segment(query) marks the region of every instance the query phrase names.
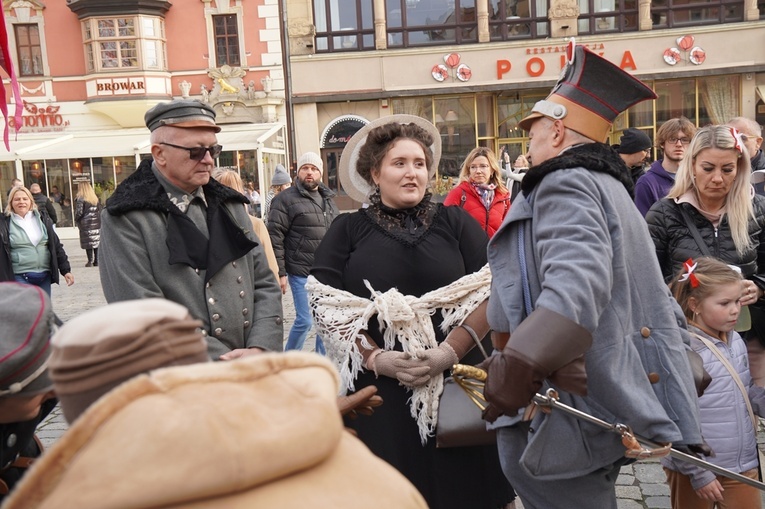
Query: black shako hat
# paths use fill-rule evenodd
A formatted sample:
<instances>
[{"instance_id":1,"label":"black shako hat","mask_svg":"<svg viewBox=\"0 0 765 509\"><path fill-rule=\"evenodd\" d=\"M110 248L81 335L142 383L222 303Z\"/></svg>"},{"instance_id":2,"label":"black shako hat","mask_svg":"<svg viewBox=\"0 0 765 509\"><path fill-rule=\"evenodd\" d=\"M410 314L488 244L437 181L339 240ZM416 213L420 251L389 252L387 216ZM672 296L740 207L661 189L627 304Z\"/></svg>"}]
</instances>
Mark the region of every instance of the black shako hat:
<instances>
[{"instance_id":1,"label":"black shako hat","mask_svg":"<svg viewBox=\"0 0 765 509\"><path fill-rule=\"evenodd\" d=\"M190 99L188 100L176 100L159 103L146 112L144 118L147 126L151 132L162 126L170 126L184 128L209 128L215 130L216 133L222 129L215 123L216 114L212 107L207 104L194 100Z\"/></svg>"},{"instance_id":2,"label":"black shako hat","mask_svg":"<svg viewBox=\"0 0 765 509\"><path fill-rule=\"evenodd\" d=\"M549 96L544 100L537 102L533 108L532 113L519 122L520 127L528 131L534 120L543 116L556 120L562 120L565 126L597 142L604 142L613 122L620 113L639 102L657 97L653 91L640 81L610 62L571 40L567 48L567 62L558 81Z\"/></svg>"}]
</instances>

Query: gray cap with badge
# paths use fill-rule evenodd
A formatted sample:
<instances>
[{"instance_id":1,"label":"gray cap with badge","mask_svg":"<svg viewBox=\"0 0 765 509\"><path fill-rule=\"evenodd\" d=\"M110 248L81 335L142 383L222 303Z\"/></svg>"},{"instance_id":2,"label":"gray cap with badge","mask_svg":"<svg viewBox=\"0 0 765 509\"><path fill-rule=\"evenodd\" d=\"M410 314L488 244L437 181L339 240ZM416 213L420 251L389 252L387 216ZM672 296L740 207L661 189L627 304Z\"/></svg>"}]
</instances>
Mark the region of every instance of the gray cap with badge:
<instances>
[{"instance_id":1,"label":"gray cap with badge","mask_svg":"<svg viewBox=\"0 0 765 509\"><path fill-rule=\"evenodd\" d=\"M48 360L51 351L50 344L51 329L54 323L54 316L48 295L37 286L4 281L0 286L0 363L0 397L31 396L51 390L52 386L47 370Z\"/></svg>"},{"instance_id":2,"label":"gray cap with badge","mask_svg":"<svg viewBox=\"0 0 765 509\"><path fill-rule=\"evenodd\" d=\"M221 128L215 122L216 114L213 108L206 104L198 101L189 99L190 100L174 100L157 104L146 112L144 118L147 126L151 132L162 126L169 126L183 128L208 128L212 129L216 132L220 132Z\"/></svg>"}]
</instances>

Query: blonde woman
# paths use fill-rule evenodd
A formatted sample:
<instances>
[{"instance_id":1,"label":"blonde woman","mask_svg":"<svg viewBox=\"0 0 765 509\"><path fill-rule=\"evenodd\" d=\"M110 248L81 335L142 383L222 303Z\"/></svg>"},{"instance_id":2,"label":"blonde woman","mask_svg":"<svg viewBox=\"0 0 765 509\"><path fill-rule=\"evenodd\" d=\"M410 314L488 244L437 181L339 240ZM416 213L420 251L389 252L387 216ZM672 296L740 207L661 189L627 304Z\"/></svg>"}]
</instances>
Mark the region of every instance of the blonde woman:
<instances>
[{"instance_id":1,"label":"blonde woman","mask_svg":"<svg viewBox=\"0 0 765 509\"><path fill-rule=\"evenodd\" d=\"M100 242L100 234L101 222L100 218L101 206L97 196L89 182L80 182L78 185L78 190L75 201L75 210L74 221L79 230L80 247L87 252L87 260L86 267L98 266L98 249Z\"/></svg>"},{"instance_id":2,"label":"blonde woman","mask_svg":"<svg viewBox=\"0 0 765 509\"><path fill-rule=\"evenodd\" d=\"M762 308L763 288L760 277L765 277L765 197L754 194L751 184L750 157L739 132L730 126L712 125L698 130L679 165L674 184L666 198L654 204L646 216L664 278L668 280L681 269L686 260L706 255L740 268L744 277L740 302L742 306L749 306L752 328L744 335L750 347L761 351L765 341L765 312ZM765 360L759 355L750 357L752 374L759 384L765 384Z\"/></svg>"},{"instance_id":3,"label":"blonde woman","mask_svg":"<svg viewBox=\"0 0 765 509\"><path fill-rule=\"evenodd\" d=\"M269 267L273 272L278 281L278 265L273 250L270 238L265 223L259 218L249 215L254 232L257 236L265 251ZM245 195L244 187L241 178L236 171L217 168L212 172L212 177L217 181Z\"/></svg>"},{"instance_id":4,"label":"blonde woman","mask_svg":"<svg viewBox=\"0 0 765 509\"><path fill-rule=\"evenodd\" d=\"M445 206L455 205L461 207L477 220L490 239L501 224L510 207L510 199L508 191L505 185L502 181L497 159L492 150L485 147L478 147L470 152L463 163L460 175L460 183L450 191L444 202Z\"/></svg>"},{"instance_id":5,"label":"blonde woman","mask_svg":"<svg viewBox=\"0 0 765 509\"><path fill-rule=\"evenodd\" d=\"M50 217L40 214L30 191L22 185L11 189L4 215L0 221L0 281L17 281L21 283L32 284L41 288L50 296L52 283L59 283L59 272L65 279L69 287L74 283L74 277L65 251L53 227L53 223Z\"/></svg>"}]
</instances>

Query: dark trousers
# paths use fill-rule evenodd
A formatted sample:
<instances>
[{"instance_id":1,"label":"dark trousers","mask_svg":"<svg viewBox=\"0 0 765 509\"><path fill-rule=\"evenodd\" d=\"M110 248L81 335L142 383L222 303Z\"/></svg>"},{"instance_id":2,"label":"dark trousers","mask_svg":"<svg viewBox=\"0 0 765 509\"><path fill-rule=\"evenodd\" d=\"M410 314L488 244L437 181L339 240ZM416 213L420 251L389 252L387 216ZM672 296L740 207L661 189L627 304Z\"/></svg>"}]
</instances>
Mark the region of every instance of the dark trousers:
<instances>
[{"instance_id":1,"label":"dark trousers","mask_svg":"<svg viewBox=\"0 0 765 509\"><path fill-rule=\"evenodd\" d=\"M528 442L529 422L524 422L513 426L499 429L497 435L497 442L502 470L521 500L525 509L569 509L578 508L617 509L615 484L621 468L629 460L600 469L584 476L568 479L548 480L539 480L529 475L521 466L519 460Z\"/></svg>"}]
</instances>

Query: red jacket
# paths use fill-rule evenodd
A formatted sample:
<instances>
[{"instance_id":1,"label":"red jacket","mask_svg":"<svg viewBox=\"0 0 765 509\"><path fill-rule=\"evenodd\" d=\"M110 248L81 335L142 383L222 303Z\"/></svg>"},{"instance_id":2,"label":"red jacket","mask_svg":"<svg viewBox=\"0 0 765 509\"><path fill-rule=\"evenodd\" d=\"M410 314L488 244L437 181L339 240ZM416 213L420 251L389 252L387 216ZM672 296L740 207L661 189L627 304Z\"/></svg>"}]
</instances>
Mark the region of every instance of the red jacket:
<instances>
[{"instance_id":1,"label":"red jacket","mask_svg":"<svg viewBox=\"0 0 765 509\"><path fill-rule=\"evenodd\" d=\"M476 219L487 234L491 238L500 226L510 207L510 198L508 193L501 193L496 190L490 208L487 210L477 190L469 182L463 181L458 186L451 190L444 201L444 206L456 205L465 209L472 217Z\"/></svg>"}]
</instances>

